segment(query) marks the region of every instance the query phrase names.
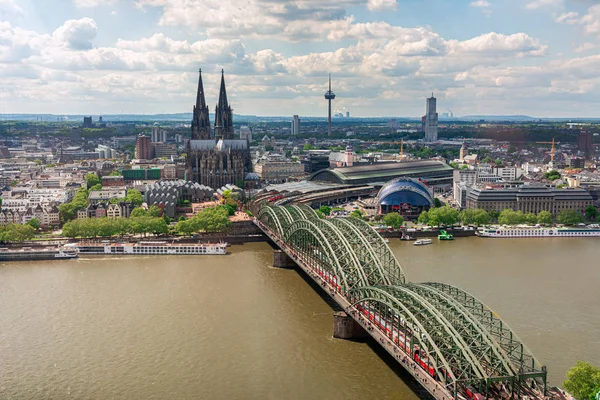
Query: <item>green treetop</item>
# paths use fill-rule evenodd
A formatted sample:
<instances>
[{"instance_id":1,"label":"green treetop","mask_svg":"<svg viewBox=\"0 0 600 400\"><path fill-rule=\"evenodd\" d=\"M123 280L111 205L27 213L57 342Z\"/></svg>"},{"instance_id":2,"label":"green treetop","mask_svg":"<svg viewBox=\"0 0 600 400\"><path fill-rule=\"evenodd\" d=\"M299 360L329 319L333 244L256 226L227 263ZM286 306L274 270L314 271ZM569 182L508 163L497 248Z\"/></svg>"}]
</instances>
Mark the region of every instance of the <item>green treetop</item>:
<instances>
[{"instance_id":1,"label":"green treetop","mask_svg":"<svg viewBox=\"0 0 600 400\"><path fill-rule=\"evenodd\" d=\"M578 400L596 400L597 393L600 393L600 368L583 361L578 361L577 364L568 371L566 376L567 378L563 383L564 388Z\"/></svg>"},{"instance_id":2,"label":"green treetop","mask_svg":"<svg viewBox=\"0 0 600 400\"><path fill-rule=\"evenodd\" d=\"M525 223L525 218L524 214L520 211L515 211L511 209L504 209L498 217L498 223L502 225L517 225Z\"/></svg>"},{"instance_id":3,"label":"green treetop","mask_svg":"<svg viewBox=\"0 0 600 400\"><path fill-rule=\"evenodd\" d=\"M88 173L85 175L86 185L88 186L85 186L89 189L95 185L101 183L101 181L97 174L95 173Z\"/></svg>"},{"instance_id":4,"label":"green treetop","mask_svg":"<svg viewBox=\"0 0 600 400\"><path fill-rule=\"evenodd\" d=\"M395 229L397 229L401 227L404 221L404 219L399 213L393 212L386 215L385 215L383 219L385 224L394 228Z\"/></svg>"},{"instance_id":5,"label":"green treetop","mask_svg":"<svg viewBox=\"0 0 600 400\"><path fill-rule=\"evenodd\" d=\"M553 216L549 211L543 210L538 213L537 218L538 223L542 225L552 225L553 221Z\"/></svg>"},{"instance_id":6,"label":"green treetop","mask_svg":"<svg viewBox=\"0 0 600 400\"><path fill-rule=\"evenodd\" d=\"M583 222L584 218L582 214L575 210L563 210L558 213L557 220L560 224L569 225L576 225Z\"/></svg>"},{"instance_id":7,"label":"green treetop","mask_svg":"<svg viewBox=\"0 0 600 400\"><path fill-rule=\"evenodd\" d=\"M133 203L135 207L137 207L141 206L144 201L143 197L139 191L135 189L129 189L126 194L125 201L128 202Z\"/></svg>"}]
</instances>

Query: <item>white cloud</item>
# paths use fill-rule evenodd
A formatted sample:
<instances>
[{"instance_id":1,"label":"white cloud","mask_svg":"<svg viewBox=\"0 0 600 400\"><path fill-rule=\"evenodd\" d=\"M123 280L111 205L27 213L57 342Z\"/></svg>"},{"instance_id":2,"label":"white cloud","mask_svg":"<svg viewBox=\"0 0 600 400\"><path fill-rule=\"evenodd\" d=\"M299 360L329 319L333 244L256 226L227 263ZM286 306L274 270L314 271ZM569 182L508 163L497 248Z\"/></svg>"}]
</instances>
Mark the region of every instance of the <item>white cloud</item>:
<instances>
[{"instance_id":1,"label":"white cloud","mask_svg":"<svg viewBox=\"0 0 600 400\"><path fill-rule=\"evenodd\" d=\"M545 7L554 7L552 8L560 7L564 5L564 0L535 0L526 4L525 8L528 9L537 9Z\"/></svg>"},{"instance_id":2,"label":"white cloud","mask_svg":"<svg viewBox=\"0 0 600 400\"><path fill-rule=\"evenodd\" d=\"M92 48L92 40L96 37L97 31L97 26L94 20L90 18L83 18L76 20L67 20L62 26L55 30L53 35L56 39L65 43L69 47L74 50L83 50Z\"/></svg>"},{"instance_id":3,"label":"white cloud","mask_svg":"<svg viewBox=\"0 0 600 400\"><path fill-rule=\"evenodd\" d=\"M22 8L15 3L15 0L0 0L0 20L8 20L15 17L22 17L24 14Z\"/></svg>"},{"instance_id":4,"label":"white cloud","mask_svg":"<svg viewBox=\"0 0 600 400\"><path fill-rule=\"evenodd\" d=\"M486 8L492 6L490 5L492 4L485 0L475 0L469 4L470 6L477 7Z\"/></svg>"},{"instance_id":5,"label":"white cloud","mask_svg":"<svg viewBox=\"0 0 600 400\"><path fill-rule=\"evenodd\" d=\"M576 12L568 12L562 14L558 16L555 20L557 23L563 23L572 24L577 23L579 14Z\"/></svg>"},{"instance_id":6,"label":"white cloud","mask_svg":"<svg viewBox=\"0 0 600 400\"><path fill-rule=\"evenodd\" d=\"M580 22L584 27L586 33L591 34L600 34L600 4L592 6L588 9L588 13L581 18Z\"/></svg>"},{"instance_id":7,"label":"white cloud","mask_svg":"<svg viewBox=\"0 0 600 400\"><path fill-rule=\"evenodd\" d=\"M397 10L397 0L368 0L367 5L368 10L376 11L393 10L393 11Z\"/></svg>"},{"instance_id":8,"label":"white cloud","mask_svg":"<svg viewBox=\"0 0 600 400\"><path fill-rule=\"evenodd\" d=\"M578 46L574 49L574 52L579 53L584 52L598 48L598 43L586 42Z\"/></svg>"},{"instance_id":9,"label":"white cloud","mask_svg":"<svg viewBox=\"0 0 600 400\"><path fill-rule=\"evenodd\" d=\"M95 7L112 5L116 4L119 0L72 0L74 5L77 7L82 8L91 8Z\"/></svg>"}]
</instances>

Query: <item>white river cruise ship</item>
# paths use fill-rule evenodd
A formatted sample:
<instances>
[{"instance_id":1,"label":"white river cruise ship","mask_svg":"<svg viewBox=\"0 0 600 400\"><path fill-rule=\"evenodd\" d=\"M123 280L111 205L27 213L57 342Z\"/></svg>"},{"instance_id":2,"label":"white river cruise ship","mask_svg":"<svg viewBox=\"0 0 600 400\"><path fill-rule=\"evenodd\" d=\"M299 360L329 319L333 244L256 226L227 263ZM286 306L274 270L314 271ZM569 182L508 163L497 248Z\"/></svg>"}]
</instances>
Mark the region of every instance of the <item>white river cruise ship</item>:
<instances>
[{"instance_id":1,"label":"white river cruise ship","mask_svg":"<svg viewBox=\"0 0 600 400\"><path fill-rule=\"evenodd\" d=\"M479 237L498 238L539 238L558 237L562 238L577 237L600 237L600 229L595 229L583 227L573 228L543 227L534 227L516 226L514 227L490 227L480 228L476 233Z\"/></svg>"},{"instance_id":2,"label":"white river cruise ship","mask_svg":"<svg viewBox=\"0 0 600 400\"><path fill-rule=\"evenodd\" d=\"M212 244L208 243L187 244L171 243L160 241L144 241L136 243L110 243L104 242L98 243L82 242L71 246L77 247L79 254L129 255L223 255L227 253L227 243L216 243Z\"/></svg>"}]
</instances>

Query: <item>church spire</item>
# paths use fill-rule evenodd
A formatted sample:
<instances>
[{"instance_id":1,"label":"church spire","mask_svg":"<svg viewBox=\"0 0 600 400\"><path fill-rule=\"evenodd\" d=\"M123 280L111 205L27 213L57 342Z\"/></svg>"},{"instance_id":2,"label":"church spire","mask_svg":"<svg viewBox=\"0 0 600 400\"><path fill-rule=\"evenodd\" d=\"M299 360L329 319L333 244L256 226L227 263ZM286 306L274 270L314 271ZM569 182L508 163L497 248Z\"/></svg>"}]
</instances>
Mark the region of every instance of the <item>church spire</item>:
<instances>
[{"instance_id":1,"label":"church spire","mask_svg":"<svg viewBox=\"0 0 600 400\"><path fill-rule=\"evenodd\" d=\"M222 69L221 83L220 87L218 104L217 104L215 112L215 123L214 127L215 133L215 137L227 140L233 139L233 133L232 110L228 102L224 77L224 70Z\"/></svg>"},{"instance_id":2,"label":"church spire","mask_svg":"<svg viewBox=\"0 0 600 400\"><path fill-rule=\"evenodd\" d=\"M200 68L199 75L196 103L193 108L192 133L192 140L206 140L210 139L210 128L209 111L205 99L202 77Z\"/></svg>"},{"instance_id":3,"label":"church spire","mask_svg":"<svg viewBox=\"0 0 600 400\"><path fill-rule=\"evenodd\" d=\"M206 107L206 104L204 92L202 77L202 72L200 68L199 70L199 76L197 92L196 108L198 108L202 109Z\"/></svg>"},{"instance_id":4,"label":"church spire","mask_svg":"<svg viewBox=\"0 0 600 400\"><path fill-rule=\"evenodd\" d=\"M226 90L225 82L224 77L224 70L222 69L221 83L220 85L219 100L218 104L219 108L223 107L224 108L228 106Z\"/></svg>"}]
</instances>

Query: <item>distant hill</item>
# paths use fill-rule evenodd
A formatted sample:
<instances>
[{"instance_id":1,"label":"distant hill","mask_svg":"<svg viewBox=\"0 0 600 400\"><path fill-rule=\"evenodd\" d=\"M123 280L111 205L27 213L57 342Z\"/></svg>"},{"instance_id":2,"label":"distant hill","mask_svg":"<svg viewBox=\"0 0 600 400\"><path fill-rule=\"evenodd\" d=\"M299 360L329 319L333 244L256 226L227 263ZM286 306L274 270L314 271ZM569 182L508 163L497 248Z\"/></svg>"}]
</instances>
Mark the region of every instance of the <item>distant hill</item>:
<instances>
[{"instance_id":1,"label":"distant hill","mask_svg":"<svg viewBox=\"0 0 600 400\"><path fill-rule=\"evenodd\" d=\"M477 121L481 120L490 121L532 121L539 120L539 118L535 118L530 116L524 115L467 115L461 117L455 118L461 120L470 120Z\"/></svg>"}]
</instances>

